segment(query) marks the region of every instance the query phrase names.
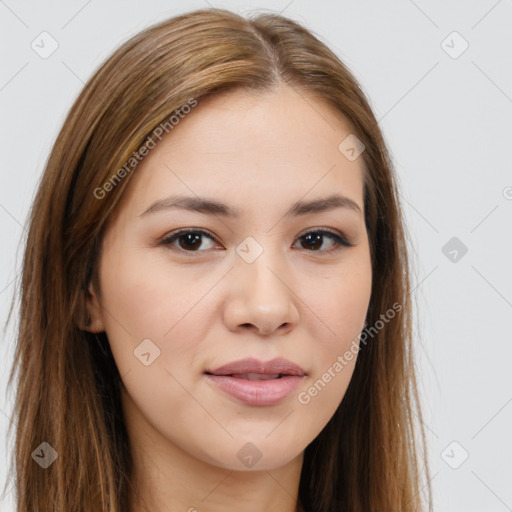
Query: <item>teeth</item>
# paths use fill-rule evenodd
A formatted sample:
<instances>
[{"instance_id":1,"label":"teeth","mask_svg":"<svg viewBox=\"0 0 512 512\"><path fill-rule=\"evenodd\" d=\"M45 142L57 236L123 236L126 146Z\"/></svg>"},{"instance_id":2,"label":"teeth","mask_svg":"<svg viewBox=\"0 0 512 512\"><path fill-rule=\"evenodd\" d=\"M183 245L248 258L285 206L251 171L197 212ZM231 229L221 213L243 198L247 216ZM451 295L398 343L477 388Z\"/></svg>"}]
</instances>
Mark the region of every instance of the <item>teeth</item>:
<instances>
[{"instance_id":1,"label":"teeth","mask_svg":"<svg viewBox=\"0 0 512 512\"><path fill-rule=\"evenodd\" d=\"M244 379L249 380L267 380L280 378L279 377L280 374L265 374L249 373L245 373L243 374L232 374L232 377Z\"/></svg>"}]
</instances>

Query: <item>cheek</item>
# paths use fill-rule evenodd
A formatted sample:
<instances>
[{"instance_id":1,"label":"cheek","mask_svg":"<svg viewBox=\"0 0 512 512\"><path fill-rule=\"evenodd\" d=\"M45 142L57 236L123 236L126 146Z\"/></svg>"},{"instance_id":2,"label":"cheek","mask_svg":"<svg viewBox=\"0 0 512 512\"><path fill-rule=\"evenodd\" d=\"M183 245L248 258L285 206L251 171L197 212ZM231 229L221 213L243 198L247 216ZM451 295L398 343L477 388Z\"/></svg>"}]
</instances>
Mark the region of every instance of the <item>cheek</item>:
<instances>
[{"instance_id":1,"label":"cheek","mask_svg":"<svg viewBox=\"0 0 512 512\"><path fill-rule=\"evenodd\" d=\"M370 300L372 281L370 256L366 252L354 253L353 259L328 275L314 276L305 283L301 297L314 314L308 316L307 327L310 339L314 341L314 350L312 354L312 371L310 378L297 397L299 405L316 414L308 416L308 421L319 427L329 419L336 409L343 397L350 382L359 351L359 336L363 328Z\"/></svg>"},{"instance_id":2,"label":"cheek","mask_svg":"<svg viewBox=\"0 0 512 512\"><path fill-rule=\"evenodd\" d=\"M165 264L165 260L151 257L158 249L148 250L143 248L124 247L120 250L106 254L101 267L105 301L105 309L109 310L118 322L136 337L144 336L161 338L185 313L191 299L194 295L194 286L185 286L182 275L178 272L172 272ZM116 253L124 253L122 258L116 257Z\"/></svg>"},{"instance_id":3,"label":"cheek","mask_svg":"<svg viewBox=\"0 0 512 512\"><path fill-rule=\"evenodd\" d=\"M194 409L194 404L186 390L191 387L193 370L197 365L197 354L201 352L201 340L206 338L208 322L203 315L200 300L211 286L212 277L191 283L191 274L176 272L172 273L161 263L144 261L140 253L126 251L126 257L115 265L106 257L103 269L102 280L104 296L102 303L104 314L105 327L114 358L126 390L125 401L132 407L139 409L147 420L164 432L172 424L178 411L189 411ZM198 416L197 423L204 422L204 417Z\"/></svg>"},{"instance_id":4,"label":"cheek","mask_svg":"<svg viewBox=\"0 0 512 512\"><path fill-rule=\"evenodd\" d=\"M151 359L157 355L151 366L166 368L173 371L186 373L200 348L201 339L207 339L209 316L205 309L208 302L204 297L218 279L216 276L191 272L177 272L169 267L163 258L150 258L146 256L150 250L124 250L124 258L120 258L105 256L101 269L103 296L102 303L106 330L115 360L122 375L134 369L140 370L141 362L137 357L140 345L144 342L150 353Z\"/></svg>"},{"instance_id":5,"label":"cheek","mask_svg":"<svg viewBox=\"0 0 512 512\"><path fill-rule=\"evenodd\" d=\"M308 322L313 340L321 334L323 348L327 351L339 350L352 341L362 330L370 302L372 283L371 262L368 254L364 251L352 252L349 260L340 265L320 274L313 275L305 282L300 296L308 308L313 314Z\"/></svg>"}]
</instances>

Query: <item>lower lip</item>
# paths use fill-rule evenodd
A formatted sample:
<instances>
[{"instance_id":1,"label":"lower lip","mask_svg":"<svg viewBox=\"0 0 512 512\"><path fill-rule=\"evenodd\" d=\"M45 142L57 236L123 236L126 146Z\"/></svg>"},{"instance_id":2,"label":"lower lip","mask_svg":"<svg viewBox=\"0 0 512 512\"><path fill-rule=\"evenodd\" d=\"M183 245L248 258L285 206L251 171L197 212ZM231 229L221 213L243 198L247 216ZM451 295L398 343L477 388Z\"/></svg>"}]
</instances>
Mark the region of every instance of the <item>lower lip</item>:
<instances>
[{"instance_id":1,"label":"lower lip","mask_svg":"<svg viewBox=\"0 0 512 512\"><path fill-rule=\"evenodd\" d=\"M287 397L296 389L303 377L299 376L285 376L278 379L258 380L250 380L226 376L220 376L207 374L205 375L221 389L245 404L249 405L258 406L273 405L278 403Z\"/></svg>"}]
</instances>

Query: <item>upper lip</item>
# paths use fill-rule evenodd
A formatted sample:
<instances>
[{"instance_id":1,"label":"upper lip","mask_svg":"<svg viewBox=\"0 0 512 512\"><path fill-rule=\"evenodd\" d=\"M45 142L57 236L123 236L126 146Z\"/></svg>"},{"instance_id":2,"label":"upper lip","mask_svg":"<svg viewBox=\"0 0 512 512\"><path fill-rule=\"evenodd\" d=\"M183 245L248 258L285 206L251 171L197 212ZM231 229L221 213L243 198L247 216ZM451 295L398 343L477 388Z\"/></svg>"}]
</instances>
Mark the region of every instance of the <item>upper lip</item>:
<instances>
[{"instance_id":1,"label":"upper lip","mask_svg":"<svg viewBox=\"0 0 512 512\"><path fill-rule=\"evenodd\" d=\"M306 375L304 369L298 365L284 358L277 358L264 362L254 358L248 358L231 362L217 368L205 371L207 373L217 375L243 374L247 373L266 374L295 375L302 376Z\"/></svg>"}]
</instances>

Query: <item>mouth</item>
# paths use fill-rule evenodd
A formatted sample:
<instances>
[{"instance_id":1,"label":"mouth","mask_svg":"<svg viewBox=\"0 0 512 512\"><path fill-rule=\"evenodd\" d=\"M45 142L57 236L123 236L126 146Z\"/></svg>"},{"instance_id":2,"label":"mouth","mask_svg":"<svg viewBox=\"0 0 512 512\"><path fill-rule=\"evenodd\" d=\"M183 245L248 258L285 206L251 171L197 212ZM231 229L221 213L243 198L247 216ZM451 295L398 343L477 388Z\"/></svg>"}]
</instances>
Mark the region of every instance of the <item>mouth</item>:
<instances>
[{"instance_id":1,"label":"mouth","mask_svg":"<svg viewBox=\"0 0 512 512\"><path fill-rule=\"evenodd\" d=\"M204 372L208 375L229 377L253 381L260 380L270 380L279 379L285 377L290 375L288 374L271 374L255 373L221 374L217 374L208 372Z\"/></svg>"},{"instance_id":2,"label":"mouth","mask_svg":"<svg viewBox=\"0 0 512 512\"><path fill-rule=\"evenodd\" d=\"M239 378L244 378L248 380L254 380L264 378L275 379L281 376L304 376L306 372L297 364L283 358L278 358L265 362L252 358L247 358L240 360L231 362L215 369L211 369L204 372L212 375L235 376Z\"/></svg>"},{"instance_id":3,"label":"mouth","mask_svg":"<svg viewBox=\"0 0 512 512\"><path fill-rule=\"evenodd\" d=\"M220 390L246 405L257 406L275 405L287 398L296 388L306 375L305 371L299 366L285 359L279 358L265 363L254 359L246 359L233 362L213 370L203 372L209 381L215 385L215 389Z\"/></svg>"}]
</instances>

